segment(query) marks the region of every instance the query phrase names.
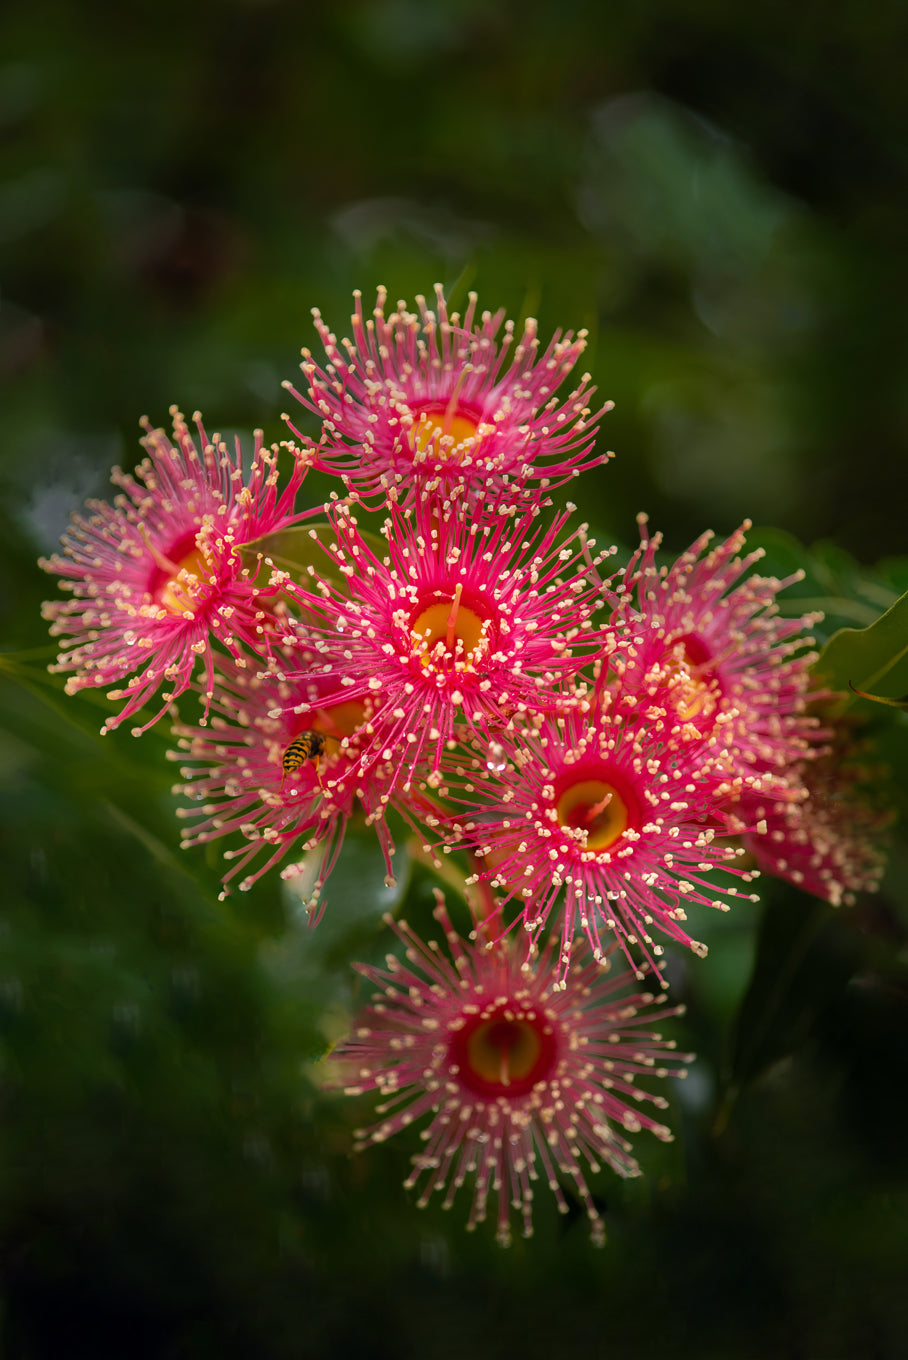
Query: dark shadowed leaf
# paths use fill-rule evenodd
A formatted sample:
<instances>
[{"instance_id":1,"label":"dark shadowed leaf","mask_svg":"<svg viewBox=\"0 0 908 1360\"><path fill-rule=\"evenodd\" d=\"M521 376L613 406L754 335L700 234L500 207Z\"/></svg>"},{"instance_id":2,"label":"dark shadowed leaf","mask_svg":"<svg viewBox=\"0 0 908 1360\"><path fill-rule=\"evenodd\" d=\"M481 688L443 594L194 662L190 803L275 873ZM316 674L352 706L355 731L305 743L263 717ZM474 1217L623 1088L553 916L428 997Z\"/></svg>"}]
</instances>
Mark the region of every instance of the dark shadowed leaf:
<instances>
[{"instance_id":1,"label":"dark shadowed leaf","mask_svg":"<svg viewBox=\"0 0 908 1360\"><path fill-rule=\"evenodd\" d=\"M732 1047L731 1072L733 1087L742 1088L802 1044L820 1010L842 989L860 964L860 949L844 908L840 913L823 901L773 885L766 893L766 905L758 939L754 970L739 1012Z\"/></svg>"}]
</instances>

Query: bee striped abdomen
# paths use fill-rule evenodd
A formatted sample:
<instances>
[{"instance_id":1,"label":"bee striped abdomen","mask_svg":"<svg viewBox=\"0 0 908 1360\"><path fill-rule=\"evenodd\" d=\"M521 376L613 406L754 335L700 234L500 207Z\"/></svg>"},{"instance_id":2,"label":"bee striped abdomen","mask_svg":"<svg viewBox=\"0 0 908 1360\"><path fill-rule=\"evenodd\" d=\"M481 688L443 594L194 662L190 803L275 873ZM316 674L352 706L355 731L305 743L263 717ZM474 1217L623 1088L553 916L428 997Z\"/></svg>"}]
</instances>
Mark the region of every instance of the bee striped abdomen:
<instances>
[{"instance_id":1,"label":"bee striped abdomen","mask_svg":"<svg viewBox=\"0 0 908 1360\"><path fill-rule=\"evenodd\" d=\"M297 772L307 760L316 759L326 750L326 738L322 733L312 730L308 730L300 733L285 749L282 758L283 779Z\"/></svg>"}]
</instances>

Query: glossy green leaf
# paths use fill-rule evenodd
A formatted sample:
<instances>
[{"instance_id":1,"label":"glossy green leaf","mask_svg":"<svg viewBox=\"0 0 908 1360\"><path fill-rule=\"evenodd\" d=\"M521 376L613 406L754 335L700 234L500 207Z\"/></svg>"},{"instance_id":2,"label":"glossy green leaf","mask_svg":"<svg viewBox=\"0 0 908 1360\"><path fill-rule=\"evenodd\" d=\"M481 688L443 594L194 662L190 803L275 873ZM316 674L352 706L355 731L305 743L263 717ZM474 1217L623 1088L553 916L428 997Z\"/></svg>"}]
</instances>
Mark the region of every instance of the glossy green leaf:
<instances>
[{"instance_id":1,"label":"glossy green leaf","mask_svg":"<svg viewBox=\"0 0 908 1360\"><path fill-rule=\"evenodd\" d=\"M899 709L908 709L908 695L904 695L899 698L890 698L865 692L850 684L849 688L858 696L878 704Z\"/></svg>"},{"instance_id":2,"label":"glossy green leaf","mask_svg":"<svg viewBox=\"0 0 908 1360\"><path fill-rule=\"evenodd\" d=\"M332 559L328 556L327 547L334 539L332 526L323 520L313 524L302 524L293 526L244 545L241 549L244 565L254 570L260 560L268 559L278 568L287 571L296 579L306 576L311 565L321 576L336 580L342 579L338 570L332 569Z\"/></svg>"},{"instance_id":3,"label":"glossy green leaf","mask_svg":"<svg viewBox=\"0 0 908 1360\"><path fill-rule=\"evenodd\" d=\"M296 525L243 546L241 551L245 565L254 570L260 559L269 559L275 566L288 572L296 579L303 580L308 577L309 567L313 568L319 576L339 586L343 586L344 578L328 549L330 544L336 541L333 528L326 520L313 523ZM376 557L381 559L387 555L387 544L381 536L359 527L359 535Z\"/></svg>"},{"instance_id":4,"label":"glossy green leaf","mask_svg":"<svg viewBox=\"0 0 908 1360\"><path fill-rule=\"evenodd\" d=\"M834 634L823 649L815 667L816 674L835 690L871 691L870 697L886 700L896 699L908 689L908 591L870 626L862 629L843 628ZM892 693L879 696L874 693L881 685Z\"/></svg>"},{"instance_id":5,"label":"glossy green leaf","mask_svg":"<svg viewBox=\"0 0 908 1360\"><path fill-rule=\"evenodd\" d=\"M821 612L823 616L811 630L822 643L841 627L865 627L873 624L882 612L894 603L899 593L890 579L883 578L882 573L865 569L848 553L832 542L822 540L808 548L793 534L771 527L758 527L747 535L747 549L758 547L765 553L755 569L761 574L786 578L798 572L802 573L801 579L790 583L778 598L781 613L790 617L806 612Z\"/></svg>"}]
</instances>

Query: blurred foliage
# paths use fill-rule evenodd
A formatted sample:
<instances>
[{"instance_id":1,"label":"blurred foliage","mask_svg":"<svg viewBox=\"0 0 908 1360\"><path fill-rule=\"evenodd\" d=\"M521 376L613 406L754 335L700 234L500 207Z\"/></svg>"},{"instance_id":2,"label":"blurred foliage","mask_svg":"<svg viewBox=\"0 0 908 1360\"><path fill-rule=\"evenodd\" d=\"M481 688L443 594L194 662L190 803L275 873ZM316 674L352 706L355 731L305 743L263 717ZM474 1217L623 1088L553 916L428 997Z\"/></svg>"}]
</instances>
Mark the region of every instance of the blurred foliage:
<instances>
[{"instance_id":1,"label":"blurred foliage","mask_svg":"<svg viewBox=\"0 0 908 1360\"><path fill-rule=\"evenodd\" d=\"M763 905L700 921L710 959L670 958L672 985L689 1007L678 1041L703 1055L673 1100L674 1145L639 1148L646 1175L633 1183L598 1177L611 1242L593 1254L579 1214L562 1221L541 1194L535 1239L500 1253L486 1233L462 1234L463 1209L417 1211L400 1187L412 1147L404 1140L351 1159L351 1131L368 1111L321 1088L319 1058L345 1027L359 984L346 959L379 959L388 944L379 913L403 899L413 924L428 924L433 876L400 853L399 889L387 890L372 841L352 831L316 932L275 878L219 904L217 850L179 852L165 733L97 735L106 702L96 693L69 700L44 669L53 654L38 608L52 588L35 566L86 494L104 495L109 466L135 462L137 417L163 423L173 400L225 432L259 425L275 440L313 304L342 333L354 286L411 299L440 279L459 301L474 287L483 306L590 333L589 370L615 406L600 437L619 457L583 481L582 510L599 535L629 544L642 507L676 552L710 524L721 534L751 516L771 573L807 572L786 594L791 612L824 609L818 643L840 628L866 629L908 589L905 522L908 85L902 72L907 11L887 0L747 9L698 0L631 6L430 0L363 0L323 7L273 0L6 3L0 16L0 378L3 383L0 786L4 875L0 927L0 1332L8 1357L245 1357L569 1354L726 1360L897 1360L904 1352L908 1189L903 1141L908 1085L908 860L896 836L884 891L838 912L778 883L766 884ZM855 698L884 742L900 805L908 782L908 720Z\"/></svg>"}]
</instances>

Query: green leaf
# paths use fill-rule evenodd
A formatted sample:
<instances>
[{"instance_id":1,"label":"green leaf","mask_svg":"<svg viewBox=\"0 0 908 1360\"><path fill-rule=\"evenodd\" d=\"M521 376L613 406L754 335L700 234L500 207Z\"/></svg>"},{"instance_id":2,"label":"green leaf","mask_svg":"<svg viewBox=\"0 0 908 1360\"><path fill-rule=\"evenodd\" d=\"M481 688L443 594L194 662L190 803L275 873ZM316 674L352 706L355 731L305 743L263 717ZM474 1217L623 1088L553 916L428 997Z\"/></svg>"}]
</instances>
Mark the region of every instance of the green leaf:
<instances>
[{"instance_id":1,"label":"green leaf","mask_svg":"<svg viewBox=\"0 0 908 1360\"><path fill-rule=\"evenodd\" d=\"M287 571L297 580L305 580L311 566L319 576L346 592L345 580L336 559L327 549L337 539L332 525L325 521L320 522L296 525L242 546L240 550L245 565L253 571L263 557L270 559L277 568ZM387 555L387 544L381 536L358 527L358 535L380 561Z\"/></svg>"},{"instance_id":2,"label":"green leaf","mask_svg":"<svg viewBox=\"0 0 908 1360\"><path fill-rule=\"evenodd\" d=\"M858 689L849 682L849 687L854 693L860 697L882 705L902 709L908 709L908 695L904 695L899 698L890 698L869 693Z\"/></svg>"},{"instance_id":3,"label":"green leaf","mask_svg":"<svg viewBox=\"0 0 908 1360\"><path fill-rule=\"evenodd\" d=\"M896 699L908 689L908 591L870 626L862 629L842 628L832 636L823 649L814 667L815 674L836 690L872 691L868 696L883 702ZM880 696L873 693L881 683L892 693Z\"/></svg>"},{"instance_id":4,"label":"green leaf","mask_svg":"<svg viewBox=\"0 0 908 1360\"><path fill-rule=\"evenodd\" d=\"M845 913L839 915L826 903L775 885L765 895L765 907L759 934L753 973L739 1011L733 1039L730 1072L732 1101L739 1091L800 1046L818 1015L842 990L860 965L861 944Z\"/></svg>"},{"instance_id":5,"label":"green leaf","mask_svg":"<svg viewBox=\"0 0 908 1360\"><path fill-rule=\"evenodd\" d=\"M821 611L824 618L810 631L823 643L838 629L850 626L864 627L874 624L882 610L888 609L895 601L900 591L882 577L882 573L865 570L847 553L833 543L821 540L808 549L792 534L775 528L761 527L748 532L747 548L761 547L765 553L755 570L760 574L785 578L798 571L803 573L802 579L789 585L779 597L779 606L783 615L790 617L809 611Z\"/></svg>"},{"instance_id":6,"label":"green leaf","mask_svg":"<svg viewBox=\"0 0 908 1360\"><path fill-rule=\"evenodd\" d=\"M322 576L338 582L342 579L327 551L328 545L335 540L333 528L328 522L321 521L313 524L301 524L280 531L244 545L240 550L245 566L253 570L261 559L267 558L278 568L288 571L296 579L307 576L310 565Z\"/></svg>"}]
</instances>

